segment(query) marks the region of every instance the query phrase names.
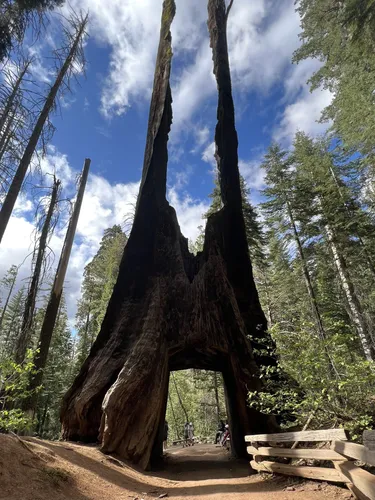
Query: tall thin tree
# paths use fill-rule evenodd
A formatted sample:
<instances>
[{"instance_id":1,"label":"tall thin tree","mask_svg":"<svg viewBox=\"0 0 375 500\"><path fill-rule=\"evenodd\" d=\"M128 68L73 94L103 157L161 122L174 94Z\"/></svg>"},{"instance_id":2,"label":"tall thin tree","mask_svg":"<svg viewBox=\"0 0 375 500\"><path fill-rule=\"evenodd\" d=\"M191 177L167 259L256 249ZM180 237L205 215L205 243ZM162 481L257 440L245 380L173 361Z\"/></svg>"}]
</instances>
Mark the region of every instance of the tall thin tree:
<instances>
[{"instance_id":1,"label":"tall thin tree","mask_svg":"<svg viewBox=\"0 0 375 500\"><path fill-rule=\"evenodd\" d=\"M75 204L70 222L67 231L56 274L39 337L38 351L35 357L34 362L36 373L30 380L30 391L32 391L42 384L43 378L43 371L46 365L50 346L62 295L63 287L78 221L87 180L91 161L90 159L85 159L85 161ZM25 403L25 409L34 411L37 401L35 390L31 396Z\"/></svg>"},{"instance_id":2,"label":"tall thin tree","mask_svg":"<svg viewBox=\"0 0 375 500\"><path fill-rule=\"evenodd\" d=\"M56 209L60 187L60 181L54 177L54 180L48 210L44 218L41 234L39 240L38 249L36 253L35 263L32 277L30 283L26 300L21 331L17 344L15 356L15 361L19 364L23 362L25 357L28 346L31 338L37 295L40 285L40 281L47 248L48 239L51 234L51 230L53 218Z\"/></svg>"},{"instance_id":3,"label":"tall thin tree","mask_svg":"<svg viewBox=\"0 0 375 500\"><path fill-rule=\"evenodd\" d=\"M57 75L56 79L47 96L44 105L35 125L16 172L2 206L0 213L0 243L2 239L24 180L44 127L55 104L56 98L65 78L70 76L68 75L73 72L77 59L82 60L83 53L82 44L88 19L87 15L81 19L71 18L70 22L75 30L73 36L67 31L69 45L67 55Z\"/></svg>"}]
</instances>

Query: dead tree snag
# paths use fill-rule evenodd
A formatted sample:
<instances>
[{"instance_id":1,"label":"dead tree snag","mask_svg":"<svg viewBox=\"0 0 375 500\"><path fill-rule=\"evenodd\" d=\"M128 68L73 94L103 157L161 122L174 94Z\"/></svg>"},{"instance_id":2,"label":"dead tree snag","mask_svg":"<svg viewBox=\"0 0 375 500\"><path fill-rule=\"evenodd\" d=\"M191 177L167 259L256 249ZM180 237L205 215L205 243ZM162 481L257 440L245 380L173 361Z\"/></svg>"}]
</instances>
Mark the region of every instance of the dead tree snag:
<instances>
[{"instance_id":1,"label":"dead tree snag","mask_svg":"<svg viewBox=\"0 0 375 500\"><path fill-rule=\"evenodd\" d=\"M238 168L237 143L226 40L224 0L209 1L209 24L219 91L218 124L216 132L217 153L224 208L209 218L206 229L204 250L196 256L189 254L187 240L182 236L174 210L166 200L167 144L172 118L172 101L169 80L172 56L170 27L175 11L174 0L164 0L161 33L157 59L142 179L133 227L123 255L118 278L99 335L79 374L64 399L61 416L65 439L95 441L99 438L104 452L115 453L145 467L162 453L163 429L168 393L169 375L171 371L187 368L208 369L223 372L233 447L236 455L245 454L244 435L251 432L267 432L274 428L274 422L246 405L248 390L260 388L257 365L248 336L256 340L265 336L266 321L260 306L252 275L243 220Z\"/></svg>"}]
</instances>

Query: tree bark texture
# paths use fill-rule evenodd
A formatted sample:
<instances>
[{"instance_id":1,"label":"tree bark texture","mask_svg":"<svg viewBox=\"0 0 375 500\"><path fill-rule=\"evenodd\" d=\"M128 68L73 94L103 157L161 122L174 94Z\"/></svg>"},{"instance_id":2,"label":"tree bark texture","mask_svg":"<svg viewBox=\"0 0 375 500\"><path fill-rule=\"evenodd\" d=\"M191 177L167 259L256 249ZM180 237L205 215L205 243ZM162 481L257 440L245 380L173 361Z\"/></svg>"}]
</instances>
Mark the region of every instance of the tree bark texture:
<instances>
[{"instance_id":1,"label":"tree bark texture","mask_svg":"<svg viewBox=\"0 0 375 500\"><path fill-rule=\"evenodd\" d=\"M224 0L209 0L209 25L219 92L218 121L216 132L217 154L224 207L207 220L204 249L196 257L189 252L187 239L182 236L175 211L166 200L167 144L172 118L172 99L169 81L172 55L170 28L175 12L174 0L164 0L161 33L157 59L143 172L133 227L123 255L118 278L99 334L76 379L64 398L61 414L64 439L101 442L103 452L115 453L144 467L162 454L163 431L168 394L169 375L171 371L190 368L215 370L223 373L233 450L238 455L245 455L244 434L254 432L267 432L277 428L274 420L247 407L247 391L261 389L257 365L248 336L256 346L265 335L266 323L255 288L248 251L242 210L238 168L237 143L226 41L226 16ZM258 361L272 362L262 356Z\"/></svg>"}]
</instances>

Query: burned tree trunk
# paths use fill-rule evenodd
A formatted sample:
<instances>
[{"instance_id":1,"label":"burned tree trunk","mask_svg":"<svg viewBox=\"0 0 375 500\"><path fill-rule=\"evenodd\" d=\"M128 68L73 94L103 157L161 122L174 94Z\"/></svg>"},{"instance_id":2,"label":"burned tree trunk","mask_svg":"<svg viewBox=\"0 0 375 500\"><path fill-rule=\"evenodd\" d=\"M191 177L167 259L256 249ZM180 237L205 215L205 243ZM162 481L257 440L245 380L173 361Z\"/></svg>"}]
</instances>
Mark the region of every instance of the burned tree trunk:
<instances>
[{"instance_id":1,"label":"burned tree trunk","mask_svg":"<svg viewBox=\"0 0 375 500\"><path fill-rule=\"evenodd\" d=\"M21 333L18 339L15 356L15 361L19 364L23 363L25 358L32 334L32 326L34 321L35 307L40 284L42 271L48 240L50 233L52 220L58 200L58 196L61 182L55 177L51 195L49 208L46 214L39 241L38 250L35 249L36 256L33 274L30 283L26 300L21 330Z\"/></svg>"},{"instance_id":2,"label":"burned tree trunk","mask_svg":"<svg viewBox=\"0 0 375 500\"><path fill-rule=\"evenodd\" d=\"M40 333L38 345L39 349L35 356L34 363L36 373L31 377L28 389L31 396L24 401L23 409L31 412L35 410L37 402L37 394L35 389L40 386L43 380L43 372L47 362L49 350L62 296L64 282L72 249L80 212L88 176L91 160L85 159L76 200L71 218L69 224L57 269L54 281Z\"/></svg>"},{"instance_id":3,"label":"burned tree trunk","mask_svg":"<svg viewBox=\"0 0 375 500\"><path fill-rule=\"evenodd\" d=\"M79 52L87 23L87 15L78 26L66 58L57 74L53 85L48 92L45 102L36 122L14 176L1 208L0 213L0 244L6 229L26 175L40 138L44 127L53 108L60 88L62 85L66 76L71 69L76 57Z\"/></svg>"},{"instance_id":4,"label":"burned tree trunk","mask_svg":"<svg viewBox=\"0 0 375 500\"><path fill-rule=\"evenodd\" d=\"M256 342L265 336L266 323L254 284L243 219L238 169L237 144L226 41L226 16L224 0L209 1L209 22L219 93L218 120L216 143L224 208L208 218L203 251L196 256L189 254L187 240L181 234L174 209L166 202L167 144L172 118L172 101L169 81L172 55L170 28L175 11L174 0L164 0L161 33L156 68L142 179L133 226L121 263L118 278L99 335L72 386L64 398L61 416L64 439L88 441L100 440L104 452L115 453L145 467L162 453L163 430L168 393L169 375L171 371L188 368L207 369L223 372L234 452L238 455L245 454L244 435L251 432L266 432L276 427L273 420L247 407L248 390L260 389L257 362L272 362L263 358L255 360L248 335Z\"/></svg>"}]
</instances>

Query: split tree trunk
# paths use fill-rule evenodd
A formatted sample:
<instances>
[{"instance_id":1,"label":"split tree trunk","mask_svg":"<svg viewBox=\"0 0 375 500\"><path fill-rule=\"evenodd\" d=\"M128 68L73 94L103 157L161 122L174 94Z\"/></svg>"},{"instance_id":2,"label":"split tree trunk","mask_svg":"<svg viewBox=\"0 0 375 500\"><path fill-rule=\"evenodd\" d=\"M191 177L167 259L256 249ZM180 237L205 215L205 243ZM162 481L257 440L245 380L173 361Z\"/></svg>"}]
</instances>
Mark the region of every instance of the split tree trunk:
<instances>
[{"instance_id":1,"label":"split tree trunk","mask_svg":"<svg viewBox=\"0 0 375 500\"><path fill-rule=\"evenodd\" d=\"M45 124L53 107L59 90L63 81L75 58L81 42L82 37L84 33L86 25L86 20L81 23L68 54L57 76L55 81L48 94L42 110L38 118L20 162L2 206L0 213L0 244L4 234L20 191L28 169Z\"/></svg>"},{"instance_id":2,"label":"split tree trunk","mask_svg":"<svg viewBox=\"0 0 375 500\"><path fill-rule=\"evenodd\" d=\"M99 334L80 372L64 398L61 414L64 439L91 441L101 440L103 452L115 453L144 467L162 455L163 434L170 371L188 368L205 369L223 372L234 454L246 456L244 437L246 433L267 432L278 429L274 420L247 407L248 390L262 390L258 369L248 337L252 336L254 343L264 341L266 323L255 288L247 245L238 171L237 144L226 39L226 13L224 0L209 0L209 26L214 56L214 67L219 89L218 122L216 133L217 154L224 207L207 220L204 248L196 257L189 252L187 240L181 234L175 212L166 199L167 145L172 117L172 101L169 80L172 54L170 28L175 12L174 0L164 0L162 20L142 178L133 226L122 260L117 281ZM256 361L270 364L274 362L264 356Z\"/></svg>"},{"instance_id":3,"label":"split tree trunk","mask_svg":"<svg viewBox=\"0 0 375 500\"><path fill-rule=\"evenodd\" d=\"M59 180L54 179L50 202L43 226L39 241L39 244L33 274L26 299L20 336L19 336L16 347L15 360L17 364L23 363L30 341L32 333L32 327L34 319L35 307L40 282L40 278L42 270L52 218L57 204L60 184Z\"/></svg>"},{"instance_id":4,"label":"split tree trunk","mask_svg":"<svg viewBox=\"0 0 375 500\"><path fill-rule=\"evenodd\" d=\"M63 288L66 273L72 248L87 180L91 161L90 159L86 159L84 165L76 201L74 206L73 213L68 228L60 258L56 273L54 282L40 333L38 345L39 350L35 356L34 363L36 374L31 378L29 386L29 391L31 391L31 396L25 402L24 409L28 411L34 411L37 403L37 396L35 389L41 385L43 380L43 372L46 365L51 341L59 309Z\"/></svg>"}]
</instances>

